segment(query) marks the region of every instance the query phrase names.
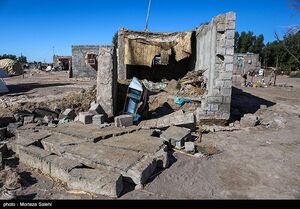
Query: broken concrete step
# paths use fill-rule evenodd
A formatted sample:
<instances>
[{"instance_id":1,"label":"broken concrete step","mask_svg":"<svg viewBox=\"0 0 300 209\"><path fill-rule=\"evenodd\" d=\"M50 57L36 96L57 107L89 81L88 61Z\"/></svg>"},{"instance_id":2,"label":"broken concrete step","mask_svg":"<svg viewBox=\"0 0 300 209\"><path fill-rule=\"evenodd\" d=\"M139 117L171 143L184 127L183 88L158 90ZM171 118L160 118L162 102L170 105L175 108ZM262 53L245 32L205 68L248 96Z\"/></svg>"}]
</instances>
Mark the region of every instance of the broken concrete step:
<instances>
[{"instance_id":1,"label":"broken concrete step","mask_svg":"<svg viewBox=\"0 0 300 209\"><path fill-rule=\"evenodd\" d=\"M70 176L69 181L68 179L67 185L69 189L77 190L94 193L96 194L109 196L114 197L119 197L121 193L123 190L123 184L122 177L120 174L110 171L103 169L94 169L80 168L76 168L71 170L69 174Z\"/></svg>"},{"instance_id":2,"label":"broken concrete step","mask_svg":"<svg viewBox=\"0 0 300 209\"><path fill-rule=\"evenodd\" d=\"M62 155L65 151L66 146L70 146L89 141L86 139L82 139L63 134L57 133L55 133L50 136L46 138L44 138L41 142L45 150L50 151L48 152L54 153L58 155Z\"/></svg>"},{"instance_id":3,"label":"broken concrete step","mask_svg":"<svg viewBox=\"0 0 300 209\"><path fill-rule=\"evenodd\" d=\"M152 157L152 161L156 161L157 156L155 156L155 153L146 155L144 153L140 152L113 147L101 145L101 143L83 143L81 144L66 148L66 151L63 155L64 157L80 162L87 166L94 168L103 168L103 166L107 169L121 174L125 177L131 178L133 182L138 185L145 183L144 181L152 174L152 167L157 165L156 164L148 163ZM149 156L148 160L147 162L141 161L145 156ZM147 168L151 165L151 169Z\"/></svg>"},{"instance_id":4,"label":"broken concrete step","mask_svg":"<svg viewBox=\"0 0 300 209\"><path fill-rule=\"evenodd\" d=\"M58 179L64 182L68 182L69 180L69 172L74 168L82 166L82 164L78 162L68 159L55 155L51 155L44 157L42 160L42 164L41 171L45 174L50 175L50 176Z\"/></svg>"},{"instance_id":5,"label":"broken concrete step","mask_svg":"<svg viewBox=\"0 0 300 209\"><path fill-rule=\"evenodd\" d=\"M19 152L19 161L32 168L33 168L41 170L42 168L42 161L44 157L51 155L51 153L41 148L34 146L30 145L32 146L24 147L20 147Z\"/></svg>"},{"instance_id":6,"label":"broken concrete step","mask_svg":"<svg viewBox=\"0 0 300 209\"><path fill-rule=\"evenodd\" d=\"M39 145L40 141L45 138L46 138L52 134L48 131L44 130L40 130L34 131L30 129L28 130L17 130L16 136L16 140L13 144L12 142L12 147L13 151L17 154L19 154L19 148L22 147L26 147L32 145Z\"/></svg>"}]
</instances>

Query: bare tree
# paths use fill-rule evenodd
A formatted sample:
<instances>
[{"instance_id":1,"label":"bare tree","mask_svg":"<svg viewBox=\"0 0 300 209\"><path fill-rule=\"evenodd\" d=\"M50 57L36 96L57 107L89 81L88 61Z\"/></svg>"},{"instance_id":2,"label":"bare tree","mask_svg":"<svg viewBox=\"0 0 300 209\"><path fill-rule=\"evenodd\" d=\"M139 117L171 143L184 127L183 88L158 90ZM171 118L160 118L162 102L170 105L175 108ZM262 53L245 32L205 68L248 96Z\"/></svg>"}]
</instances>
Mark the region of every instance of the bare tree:
<instances>
[{"instance_id":1,"label":"bare tree","mask_svg":"<svg viewBox=\"0 0 300 209\"><path fill-rule=\"evenodd\" d=\"M285 40L282 40L282 42L279 38L278 34L275 32L275 37L279 43L280 42L281 42L285 50L296 60L298 64L300 64L300 60L289 50L285 42Z\"/></svg>"}]
</instances>

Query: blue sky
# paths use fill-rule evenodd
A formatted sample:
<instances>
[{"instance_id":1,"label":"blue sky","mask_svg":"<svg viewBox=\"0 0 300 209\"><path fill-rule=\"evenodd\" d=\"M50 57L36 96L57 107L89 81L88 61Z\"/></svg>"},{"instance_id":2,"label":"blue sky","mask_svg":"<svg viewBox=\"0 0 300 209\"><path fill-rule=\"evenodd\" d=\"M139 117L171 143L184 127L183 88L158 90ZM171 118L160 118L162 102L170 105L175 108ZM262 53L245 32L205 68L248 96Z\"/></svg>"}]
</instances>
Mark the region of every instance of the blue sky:
<instances>
[{"instance_id":1,"label":"blue sky","mask_svg":"<svg viewBox=\"0 0 300 209\"><path fill-rule=\"evenodd\" d=\"M29 61L43 61L52 62L53 46L55 54L66 55L71 55L71 45L84 44L111 44L111 40L114 33L121 27L137 30L144 30L148 0L52 0L0 0L0 54L15 54L19 56L21 53L27 57ZM237 31L252 31L256 34L264 34L266 42L274 40L274 30L282 34L287 26L299 24L300 20L300 16L294 11L290 9L287 0L169 0L152 0L152 4L149 25L149 31L176 31L189 30L195 28L204 22L210 21L213 16L230 11L235 11L237 14Z\"/></svg>"}]
</instances>

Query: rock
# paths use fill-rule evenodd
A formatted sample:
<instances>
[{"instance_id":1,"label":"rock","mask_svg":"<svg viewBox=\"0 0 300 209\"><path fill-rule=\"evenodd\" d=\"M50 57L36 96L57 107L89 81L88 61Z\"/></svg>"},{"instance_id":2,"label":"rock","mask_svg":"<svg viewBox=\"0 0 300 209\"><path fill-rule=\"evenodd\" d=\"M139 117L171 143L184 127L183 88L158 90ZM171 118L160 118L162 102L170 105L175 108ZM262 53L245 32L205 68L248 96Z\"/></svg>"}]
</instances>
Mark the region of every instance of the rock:
<instances>
[{"instance_id":1,"label":"rock","mask_svg":"<svg viewBox=\"0 0 300 209\"><path fill-rule=\"evenodd\" d=\"M41 170L42 166L42 159L47 156L51 155L51 153L38 147L34 146L30 145L32 146L24 147L20 147L19 152L19 161L30 167Z\"/></svg>"},{"instance_id":2,"label":"rock","mask_svg":"<svg viewBox=\"0 0 300 209\"><path fill-rule=\"evenodd\" d=\"M31 116L25 116L24 119L23 124L25 125L31 123L35 122L34 121L34 115L29 115Z\"/></svg>"},{"instance_id":3,"label":"rock","mask_svg":"<svg viewBox=\"0 0 300 209\"><path fill-rule=\"evenodd\" d=\"M190 153L194 153L195 151L195 146L193 142L185 142L185 146L184 144L185 148L185 152Z\"/></svg>"},{"instance_id":4,"label":"rock","mask_svg":"<svg viewBox=\"0 0 300 209\"><path fill-rule=\"evenodd\" d=\"M162 133L160 137L166 141L170 142L172 145L179 149L183 148L184 142L189 138L191 134L191 130L186 128L180 127L172 126L167 129L167 130Z\"/></svg>"},{"instance_id":5,"label":"rock","mask_svg":"<svg viewBox=\"0 0 300 209\"><path fill-rule=\"evenodd\" d=\"M48 124L49 123L53 121L54 120L53 116L49 115L50 116L45 115L47 116L44 116L43 121L44 122Z\"/></svg>"},{"instance_id":6,"label":"rock","mask_svg":"<svg viewBox=\"0 0 300 209\"><path fill-rule=\"evenodd\" d=\"M118 127L125 127L132 126L133 124L133 116L131 115L121 115L116 117L115 118L115 126Z\"/></svg>"},{"instance_id":7,"label":"rock","mask_svg":"<svg viewBox=\"0 0 300 209\"><path fill-rule=\"evenodd\" d=\"M75 110L70 108L69 108L65 110L62 114L63 117L67 117L69 119L74 120L76 116Z\"/></svg>"},{"instance_id":8,"label":"rock","mask_svg":"<svg viewBox=\"0 0 300 209\"><path fill-rule=\"evenodd\" d=\"M101 108L101 106L99 104L93 103L90 108L89 110L89 114L90 113L94 115L98 115L102 113Z\"/></svg>"},{"instance_id":9,"label":"rock","mask_svg":"<svg viewBox=\"0 0 300 209\"><path fill-rule=\"evenodd\" d=\"M58 115L58 113L51 110L47 108L36 108L33 113L34 113L35 118L36 117L39 117L44 118L44 116L51 116L55 119L58 118L59 113Z\"/></svg>"},{"instance_id":10,"label":"rock","mask_svg":"<svg viewBox=\"0 0 300 209\"><path fill-rule=\"evenodd\" d=\"M20 123L10 123L7 127L7 133L8 137L11 137L16 135L17 128L20 126Z\"/></svg>"},{"instance_id":11,"label":"rock","mask_svg":"<svg viewBox=\"0 0 300 209\"><path fill-rule=\"evenodd\" d=\"M245 128L246 127L254 127L259 124L259 118L255 115L251 114L248 114L244 115L241 119L240 123L241 127Z\"/></svg>"},{"instance_id":12,"label":"rock","mask_svg":"<svg viewBox=\"0 0 300 209\"><path fill-rule=\"evenodd\" d=\"M260 105L260 109L266 110L267 109L267 105Z\"/></svg>"},{"instance_id":13,"label":"rock","mask_svg":"<svg viewBox=\"0 0 300 209\"><path fill-rule=\"evenodd\" d=\"M83 123L84 124L92 124L92 120L93 114L92 114L88 112L80 112L79 115L79 121Z\"/></svg>"},{"instance_id":14,"label":"rock","mask_svg":"<svg viewBox=\"0 0 300 209\"><path fill-rule=\"evenodd\" d=\"M285 128L286 126L287 121L282 117L275 117L272 122L267 126L270 128Z\"/></svg>"}]
</instances>

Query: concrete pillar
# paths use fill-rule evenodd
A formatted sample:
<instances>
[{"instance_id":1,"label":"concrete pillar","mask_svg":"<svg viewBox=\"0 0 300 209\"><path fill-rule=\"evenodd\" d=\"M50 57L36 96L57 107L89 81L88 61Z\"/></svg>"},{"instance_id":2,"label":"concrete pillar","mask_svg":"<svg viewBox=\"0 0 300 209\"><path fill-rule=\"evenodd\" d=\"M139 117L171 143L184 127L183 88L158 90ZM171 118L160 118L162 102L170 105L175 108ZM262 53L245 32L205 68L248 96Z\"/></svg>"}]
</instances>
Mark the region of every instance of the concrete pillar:
<instances>
[{"instance_id":1,"label":"concrete pillar","mask_svg":"<svg viewBox=\"0 0 300 209\"><path fill-rule=\"evenodd\" d=\"M97 102L101 107L103 109L103 113L108 117L112 117L115 113L116 95L116 90L117 84L115 68L114 57L114 47L112 46L101 46L99 49L98 61L97 84Z\"/></svg>"}]
</instances>

